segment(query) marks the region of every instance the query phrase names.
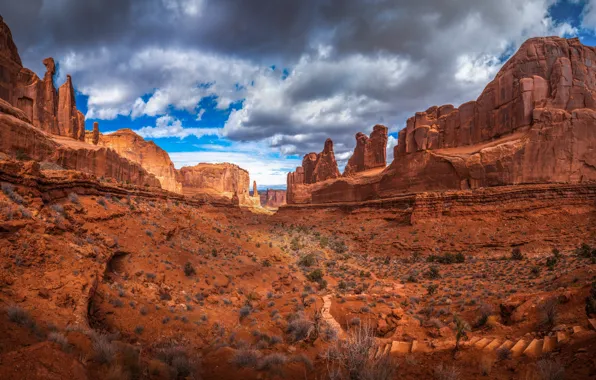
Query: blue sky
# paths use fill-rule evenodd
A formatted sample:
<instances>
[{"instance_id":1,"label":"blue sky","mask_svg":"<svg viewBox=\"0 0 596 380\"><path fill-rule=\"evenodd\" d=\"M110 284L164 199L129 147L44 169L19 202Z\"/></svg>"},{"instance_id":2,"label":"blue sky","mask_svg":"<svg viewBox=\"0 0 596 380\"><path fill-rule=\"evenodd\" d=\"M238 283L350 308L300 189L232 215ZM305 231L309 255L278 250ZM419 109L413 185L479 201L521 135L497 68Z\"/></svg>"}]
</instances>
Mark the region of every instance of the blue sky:
<instances>
[{"instance_id":1,"label":"blue sky","mask_svg":"<svg viewBox=\"0 0 596 380\"><path fill-rule=\"evenodd\" d=\"M2 15L13 31L24 65L43 75L42 59L52 55L60 65L56 80L59 86L70 73L77 93L77 105L86 116L87 130L97 120L103 133L128 127L167 150L177 168L202 162L232 162L248 170L261 187L284 187L287 172L298 166L304 153L321 151L325 138L332 137L341 171L355 147L355 132L369 133L377 122L386 125L391 130L387 156L390 163L397 134L408 117L433 105L459 104L476 98L506 60L529 37L554 35L580 38L585 45L596 45L596 1L516 0L487 1L387 0L368 2L357 0L306 0L291 3L268 0L90 0L83 2L72 0L40 0L6 5Z\"/></svg>"}]
</instances>

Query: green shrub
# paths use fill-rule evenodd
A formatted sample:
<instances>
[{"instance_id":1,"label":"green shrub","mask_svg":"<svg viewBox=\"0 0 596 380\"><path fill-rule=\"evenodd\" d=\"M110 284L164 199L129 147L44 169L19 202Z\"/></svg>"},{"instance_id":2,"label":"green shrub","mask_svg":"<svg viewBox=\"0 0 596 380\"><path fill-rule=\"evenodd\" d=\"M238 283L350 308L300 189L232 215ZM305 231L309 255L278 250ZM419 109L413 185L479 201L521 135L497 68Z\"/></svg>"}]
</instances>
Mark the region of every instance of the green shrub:
<instances>
[{"instance_id":1,"label":"green shrub","mask_svg":"<svg viewBox=\"0 0 596 380\"><path fill-rule=\"evenodd\" d=\"M524 257L520 249L520 248L517 247L512 250L511 259L511 260L515 260L519 261L524 259Z\"/></svg>"}]
</instances>

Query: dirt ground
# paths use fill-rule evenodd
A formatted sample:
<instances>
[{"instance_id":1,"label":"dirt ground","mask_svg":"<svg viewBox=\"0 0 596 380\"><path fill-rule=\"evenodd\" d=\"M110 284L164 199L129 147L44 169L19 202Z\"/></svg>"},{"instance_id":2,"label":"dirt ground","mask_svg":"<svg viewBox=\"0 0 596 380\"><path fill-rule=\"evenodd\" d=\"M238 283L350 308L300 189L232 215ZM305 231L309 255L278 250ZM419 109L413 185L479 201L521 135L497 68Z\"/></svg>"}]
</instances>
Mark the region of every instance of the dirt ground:
<instances>
[{"instance_id":1,"label":"dirt ground","mask_svg":"<svg viewBox=\"0 0 596 380\"><path fill-rule=\"evenodd\" d=\"M30 186L4 184L0 197L0 378L45 379L165 379L188 378L219 379L433 378L440 379L561 379L596 378L596 333L588 320L586 305L596 279L595 235L596 209L585 204L528 210L509 208L495 213L422 220L413 224L399 217L398 209L282 208L275 214L213 205L197 205L178 200L74 191L63 197L47 198ZM559 332L568 336L551 351L532 356L476 349L473 339L545 341ZM406 354L375 355L379 348L393 341L413 343L419 348ZM329 313L322 312L326 295L332 296ZM458 331L463 335L460 351L454 351ZM458 329L457 320L467 325Z\"/></svg>"}]
</instances>

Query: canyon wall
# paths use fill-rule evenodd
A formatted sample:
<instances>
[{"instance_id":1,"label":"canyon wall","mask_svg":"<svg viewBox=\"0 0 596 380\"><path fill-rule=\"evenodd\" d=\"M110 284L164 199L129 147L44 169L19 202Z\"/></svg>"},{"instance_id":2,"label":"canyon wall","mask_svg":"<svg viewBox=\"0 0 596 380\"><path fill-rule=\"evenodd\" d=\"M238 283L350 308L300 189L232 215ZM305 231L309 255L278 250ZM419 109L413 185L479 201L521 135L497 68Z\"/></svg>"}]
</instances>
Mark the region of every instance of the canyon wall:
<instances>
[{"instance_id":1,"label":"canyon wall","mask_svg":"<svg viewBox=\"0 0 596 380\"><path fill-rule=\"evenodd\" d=\"M100 134L98 125L96 133L96 123L94 123L94 132L87 132L85 139L88 143L112 149L122 156L140 165L159 180L163 189L171 192L182 193L182 184L176 180L176 171L172 162L167 152L162 149L152 141L147 141L130 129L122 129L109 134Z\"/></svg>"},{"instance_id":2,"label":"canyon wall","mask_svg":"<svg viewBox=\"0 0 596 380\"><path fill-rule=\"evenodd\" d=\"M596 68L596 48L582 45L577 38L542 37L529 39L503 66L494 79L486 87L476 101L465 103L457 109L451 105L435 106L408 119L405 128L399 132L398 144L394 149L394 161L380 173L369 175L348 170L345 176L332 181L299 186L301 197L288 197L288 203L315 203L356 202L393 197L403 193L442 190L460 190L494 186L548 183L583 183L596 181ZM288 189L297 181L292 182L288 176Z\"/></svg>"},{"instance_id":3,"label":"canyon wall","mask_svg":"<svg viewBox=\"0 0 596 380\"><path fill-rule=\"evenodd\" d=\"M270 208L274 209L286 204L286 190L280 190L268 189L264 192L260 192L259 195L260 199L260 203L262 207Z\"/></svg>"},{"instance_id":4,"label":"canyon wall","mask_svg":"<svg viewBox=\"0 0 596 380\"><path fill-rule=\"evenodd\" d=\"M66 169L71 169L94 175L99 178L104 177L110 177L120 182L147 187L160 187L159 181L139 165L120 156L113 150L108 148L90 145L80 141L65 137L54 136L35 127L30 123L26 114L21 110L0 99L0 152L15 156L19 159L32 159L36 161L44 161L56 163Z\"/></svg>"}]
</instances>

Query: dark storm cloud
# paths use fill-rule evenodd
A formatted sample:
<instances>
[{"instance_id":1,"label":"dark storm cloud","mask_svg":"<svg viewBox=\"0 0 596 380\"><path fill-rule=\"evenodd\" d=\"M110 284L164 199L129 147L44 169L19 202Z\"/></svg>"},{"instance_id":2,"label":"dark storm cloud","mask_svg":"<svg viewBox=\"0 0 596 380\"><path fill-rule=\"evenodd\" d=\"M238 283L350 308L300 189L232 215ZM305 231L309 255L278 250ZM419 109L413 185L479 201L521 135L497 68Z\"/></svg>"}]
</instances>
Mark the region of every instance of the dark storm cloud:
<instances>
[{"instance_id":1,"label":"dark storm cloud","mask_svg":"<svg viewBox=\"0 0 596 380\"><path fill-rule=\"evenodd\" d=\"M375 123L385 123L393 133L403 126L406 117L433 104L450 103L458 104L476 97L501 64L496 58L529 37L538 35L574 33L569 24L559 24L550 18L547 10L554 0L453 1L407 0L306 0L301 1L255 0L19 0L3 4L0 11L12 30L25 65L40 72L42 58L52 55L58 59L62 67L73 74L78 90L89 96L89 117L113 118L119 115L163 115L173 108L198 113L197 105L203 96L218 96L218 106L225 108L233 101L243 100L243 109L231 113L223 134L233 140L268 140L271 147L286 153L320 151L324 137L331 136L340 155L352 149L356 131L369 132ZM290 69L287 78L266 68L271 65ZM215 84L207 90L199 85L207 82ZM152 95L148 101L139 98L146 94ZM235 90L238 83L245 88L241 91Z\"/></svg>"}]
</instances>

